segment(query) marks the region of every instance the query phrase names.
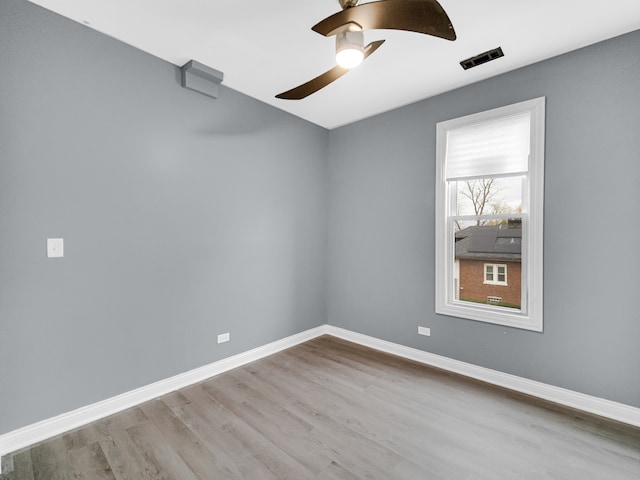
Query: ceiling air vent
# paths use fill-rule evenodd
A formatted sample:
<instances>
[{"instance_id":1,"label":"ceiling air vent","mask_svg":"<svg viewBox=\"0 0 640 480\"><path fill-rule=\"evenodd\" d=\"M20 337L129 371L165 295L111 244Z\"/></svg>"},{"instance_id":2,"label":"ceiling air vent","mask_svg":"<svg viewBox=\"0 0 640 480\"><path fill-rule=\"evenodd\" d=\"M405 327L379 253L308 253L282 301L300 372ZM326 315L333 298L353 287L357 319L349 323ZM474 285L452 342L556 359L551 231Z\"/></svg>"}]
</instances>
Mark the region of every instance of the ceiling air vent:
<instances>
[{"instance_id":1,"label":"ceiling air vent","mask_svg":"<svg viewBox=\"0 0 640 480\"><path fill-rule=\"evenodd\" d=\"M460 62L461 66L466 70L471 68L488 62L504 56L502 49L499 46L498 48L485 52Z\"/></svg>"}]
</instances>

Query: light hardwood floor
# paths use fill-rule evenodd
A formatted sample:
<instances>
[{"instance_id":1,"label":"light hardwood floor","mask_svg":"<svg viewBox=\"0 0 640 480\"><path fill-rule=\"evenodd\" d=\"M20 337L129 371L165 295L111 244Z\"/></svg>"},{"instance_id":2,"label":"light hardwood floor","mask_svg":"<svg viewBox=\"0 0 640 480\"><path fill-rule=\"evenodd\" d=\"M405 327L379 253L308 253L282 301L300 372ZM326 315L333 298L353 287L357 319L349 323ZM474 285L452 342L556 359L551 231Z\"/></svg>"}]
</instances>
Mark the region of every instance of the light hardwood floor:
<instances>
[{"instance_id":1,"label":"light hardwood floor","mask_svg":"<svg viewBox=\"0 0 640 480\"><path fill-rule=\"evenodd\" d=\"M366 348L325 336L147 403L25 450L13 456L13 470L2 478L9 480L110 479L281 479L339 479L430 480L501 479L640 480L640 430L573 411Z\"/></svg>"}]
</instances>

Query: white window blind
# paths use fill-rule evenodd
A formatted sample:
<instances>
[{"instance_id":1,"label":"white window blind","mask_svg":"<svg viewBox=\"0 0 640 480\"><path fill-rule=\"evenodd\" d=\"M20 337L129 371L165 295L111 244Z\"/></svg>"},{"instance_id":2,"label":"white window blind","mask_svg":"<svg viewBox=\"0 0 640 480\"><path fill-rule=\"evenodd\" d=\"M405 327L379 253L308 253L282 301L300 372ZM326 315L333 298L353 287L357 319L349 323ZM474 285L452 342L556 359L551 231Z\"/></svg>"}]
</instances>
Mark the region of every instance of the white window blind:
<instances>
[{"instance_id":1,"label":"white window blind","mask_svg":"<svg viewBox=\"0 0 640 480\"><path fill-rule=\"evenodd\" d=\"M527 171L530 146L530 113L525 113L474 124L447 131L446 158L446 180L451 180L487 176L523 173Z\"/></svg>"}]
</instances>

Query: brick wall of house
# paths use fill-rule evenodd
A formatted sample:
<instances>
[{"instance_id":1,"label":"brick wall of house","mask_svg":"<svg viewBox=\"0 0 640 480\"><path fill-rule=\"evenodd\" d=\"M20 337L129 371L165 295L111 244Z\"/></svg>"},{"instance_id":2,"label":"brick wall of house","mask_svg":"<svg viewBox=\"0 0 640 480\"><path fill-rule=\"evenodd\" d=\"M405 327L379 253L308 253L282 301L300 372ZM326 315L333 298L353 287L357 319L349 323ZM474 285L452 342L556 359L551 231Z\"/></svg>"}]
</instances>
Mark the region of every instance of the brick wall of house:
<instances>
[{"instance_id":1,"label":"brick wall of house","mask_svg":"<svg viewBox=\"0 0 640 480\"><path fill-rule=\"evenodd\" d=\"M460 259L460 300L469 299L480 301L486 304L488 296L501 297L503 302L517 305L521 305L521 262L484 261L476 260L468 260ZM485 263L494 263L507 265L507 285L496 285L484 284L484 267Z\"/></svg>"}]
</instances>

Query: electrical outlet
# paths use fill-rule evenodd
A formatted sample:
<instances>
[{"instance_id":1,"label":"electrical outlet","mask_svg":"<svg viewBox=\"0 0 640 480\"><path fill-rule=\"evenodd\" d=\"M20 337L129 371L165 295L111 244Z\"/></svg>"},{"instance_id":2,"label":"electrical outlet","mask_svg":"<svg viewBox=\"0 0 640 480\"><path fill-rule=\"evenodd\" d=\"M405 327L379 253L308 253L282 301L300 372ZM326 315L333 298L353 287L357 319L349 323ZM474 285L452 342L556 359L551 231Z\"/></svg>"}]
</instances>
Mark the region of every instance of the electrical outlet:
<instances>
[{"instance_id":1,"label":"electrical outlet","mask_svg":"<svg viewBox=\"0 0 640 480\"><path fill-rule=\"evenodd\" d=\"M418 326L418 333L419 335L430 336L430 328L426 327Z\"/></svg>"},{"instance_id":2,"label":"electrical outlet","mask_svg":"<svg viewBox=\"0 0 640 480\"><path fill-rule=\"evenodd\" d=\"M228 342L230 339L230 333L226 333L218 335L217 340L217 342L218 344Z\"/></svg>"}]
</instances>

